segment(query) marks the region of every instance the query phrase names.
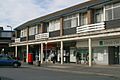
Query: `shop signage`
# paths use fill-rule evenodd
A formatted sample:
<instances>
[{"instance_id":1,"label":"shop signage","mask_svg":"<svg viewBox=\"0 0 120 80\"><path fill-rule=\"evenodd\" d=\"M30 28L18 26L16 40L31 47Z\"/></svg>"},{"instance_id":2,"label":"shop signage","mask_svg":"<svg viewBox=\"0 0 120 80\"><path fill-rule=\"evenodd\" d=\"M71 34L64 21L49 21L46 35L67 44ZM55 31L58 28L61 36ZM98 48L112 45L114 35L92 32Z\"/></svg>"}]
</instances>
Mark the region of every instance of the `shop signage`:
<instances>
[{"instance_id":1,"label":"shop signage","mask_svg":"<svg viewBox=\"0 0 120 80\"><path fill-rule=\"evenodd\" d=\"M115 46L120 45L120 39L107 39L109 40L105 40L99 41L99 45L102 46Z\"/></svg>"},{"instance_id":2,"label":"shop signage","mask_svg":"<svg viewBox=\"0 0 120 80\"><path fill-rule=\"evenodd\" d=\"M42 39L49 38L49 33L43 33L41 36Z\"/></svg>"},{"instance_id":3,"label":"shop signage","mask_svg":"<svg viewBox=\"0 0 120 80\"><path fill-rule=\"evenodd\" d=\"M35 37L36 41L37 39L41 39L41 35L43 34L39 34L35 35Z\"/></svg>"},{"instance_id":4,"label":"shop signage","mask_svg":"<svg viewBox=\"0 0 120 80\"><path fill-rule=\"evenodd\" d=\"M41 33L43 34L39 34L35 35L35 38L36 40L41 39L45 39L49 38L49 33Z\"/></svg>"},{"instance_id":5,"label":"shop signage","mask_svg":"<svg viewBox=\"0 0 120 80\"><path fill-rule=\"evenodd\" d=\"M15 41L15 43L20 42L20 38L16 38Z\"/></svg>"}]
</instances>

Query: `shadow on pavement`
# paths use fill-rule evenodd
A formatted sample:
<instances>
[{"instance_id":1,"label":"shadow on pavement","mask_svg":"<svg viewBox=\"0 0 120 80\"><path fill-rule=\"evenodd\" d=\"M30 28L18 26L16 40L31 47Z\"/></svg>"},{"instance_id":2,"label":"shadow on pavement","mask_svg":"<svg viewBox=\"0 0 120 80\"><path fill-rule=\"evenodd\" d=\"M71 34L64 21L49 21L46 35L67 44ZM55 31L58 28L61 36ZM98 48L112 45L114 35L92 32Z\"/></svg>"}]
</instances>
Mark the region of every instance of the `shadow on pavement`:
<instances>
[{"instance_id":1,"label":"shadow on pavement","mask_svg":"<svg viewBox=\"0 0 120 80\"><path fill-rule=\"evenodd\" d=\"M5 77L0 77L0 80L13 80L13 79Z\"/></svg>"}]
</instances>

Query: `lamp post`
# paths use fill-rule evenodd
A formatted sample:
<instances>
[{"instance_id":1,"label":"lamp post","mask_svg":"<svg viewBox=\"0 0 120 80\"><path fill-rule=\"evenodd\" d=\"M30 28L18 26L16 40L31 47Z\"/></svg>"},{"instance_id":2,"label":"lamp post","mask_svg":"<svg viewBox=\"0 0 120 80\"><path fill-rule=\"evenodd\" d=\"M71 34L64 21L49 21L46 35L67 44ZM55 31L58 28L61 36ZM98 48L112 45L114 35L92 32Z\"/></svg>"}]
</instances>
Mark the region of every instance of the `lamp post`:
<instances>
[{"instance_id":1,"label":"lamp post","mask_svg":"<svg viewBox=\"0 0 120 80\"><path fill-rule=\"evenodd\" d=\"M7 27L10 27L12 32L12 26L7 25Z\"/></svg>"},{"instance_id":2,"label":"lamp post","mask_svg":"<svg viewBox=\"0 0 120 80\"><path fill-rule=\"evenodd\" d=\"M12 37L13 33L12 30L12 26L7 25L7 27L10 27L11 29L11 41L12 39L13 35Z\"/></svg>"},{"instance_id":3,"label":"lamp post","mask_svg":"<svg viewBox=\"0 0 120 80\"><path fill-rule=\"evenodd\" d=\"M11 28L11 41L9 42L12 42L14 38L13 37L12 26L8 25L6 26L10 28ZM17 56L17 53L16 54Z\"/></svg>"}]
</instances>

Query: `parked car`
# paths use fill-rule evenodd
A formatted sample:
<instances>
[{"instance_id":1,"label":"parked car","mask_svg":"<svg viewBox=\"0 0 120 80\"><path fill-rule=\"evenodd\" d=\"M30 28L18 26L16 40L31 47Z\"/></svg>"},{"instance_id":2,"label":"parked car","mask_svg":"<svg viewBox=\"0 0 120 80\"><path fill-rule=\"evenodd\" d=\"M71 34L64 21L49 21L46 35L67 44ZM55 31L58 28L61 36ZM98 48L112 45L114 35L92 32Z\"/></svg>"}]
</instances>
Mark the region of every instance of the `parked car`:
<instances>
[{"instance_id":1,"label":"parked car","mask_svg":"<svg viewBox=\"0 0 120 80\"><path fill-rule=\"evenodd\" d=\"M0 66L11 66L16 67L16 68L21 66L21 62L19 62L19 61L14 59L10 56L5 54L0 54Z\"/></svg>"}]
</instances>

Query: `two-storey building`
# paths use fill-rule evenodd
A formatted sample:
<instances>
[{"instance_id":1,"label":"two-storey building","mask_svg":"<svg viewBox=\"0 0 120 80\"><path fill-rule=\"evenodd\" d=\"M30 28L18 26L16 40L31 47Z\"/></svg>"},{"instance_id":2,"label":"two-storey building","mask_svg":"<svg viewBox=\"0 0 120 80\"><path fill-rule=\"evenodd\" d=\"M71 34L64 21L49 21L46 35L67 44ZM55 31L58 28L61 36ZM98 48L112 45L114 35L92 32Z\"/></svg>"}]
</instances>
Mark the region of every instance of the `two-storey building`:
<instances>
[{"instance_id":1,"label":"two-storey building","mask_svg":"<svg viewBox=\"0 0 120 80\"><path fill-rule=\"evenodd\" d=\"M3 27L0 27L0 53L3 53L8 54L9 52L10 55L14 55L14 48L10 48L9 46L9 42L10 44L13 38L12 35L13 37L13 31L5 30L4 31Z\"/></svg>"},{"instance_id":2,"label":"two-storey building","mask_svg":"<svg viewBox=\"0 0 120 80\"><path fill-rule=\"evenodd\" d=\"M92 63L97 64L107 65L112 64L120 64L120 1L118 0L91 0L86 2L64 9L47 15L46 15L33 20L27 22L15 28L15 33L16 37L15 42L10 44L11 46L15 46L16 52L16 58L18 55L21 59L26 58L27 62L28 60L28 53L33 53L34 57L34 61L35 59L35 55L39 55L39 59L40 59L42 64L45 59L48 59L52 51L53 52L55 53L57 57L57 61L62 63L61 64L65 62L77 62L77 61L82 64L86 64L88 63L91 67Z\"/></svg>"}]
</instances>

